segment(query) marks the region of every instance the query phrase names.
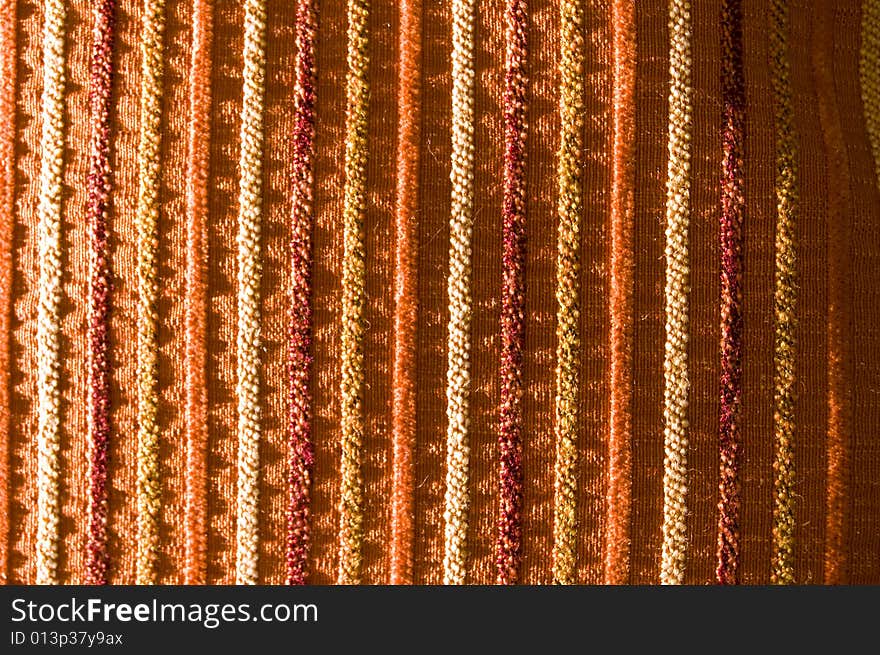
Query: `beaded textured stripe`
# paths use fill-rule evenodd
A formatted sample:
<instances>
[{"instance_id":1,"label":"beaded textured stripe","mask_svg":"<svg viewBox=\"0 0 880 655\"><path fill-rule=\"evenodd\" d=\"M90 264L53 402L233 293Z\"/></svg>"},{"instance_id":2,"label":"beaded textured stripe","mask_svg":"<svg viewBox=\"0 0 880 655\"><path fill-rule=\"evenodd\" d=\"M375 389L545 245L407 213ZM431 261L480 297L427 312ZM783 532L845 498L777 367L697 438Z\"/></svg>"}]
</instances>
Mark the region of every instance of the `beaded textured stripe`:
<instances>
[{"instance_id":1,"label":"beaded textured stripe","mask_svg":"<svg viewBox=\"0 0 880 655\"><path fill-rule=\"evenodd\" d=\"M141 83L138 158L138 197L135 221L137 229L138 325L137 355L138 399L137 503L138 520L136 576L137 584L153 584L156 580L155 569L159 545L159 522L162 503L159 458L158 391L158 318L156 309L159 287L157 268L158 264L160 161L160 141L163 65L163 37L165 25L165 0L145 0L141 23Z\"/></svg>"},{"instance_id":2,"label":"beaded textured stripe","mask_svg":"<svg viewBox=\"0 0 880 655\"><path fill-rule=\"evenodd\" d=\"M687 508L688 398L690 387L688 364L688 312L690 281L689 234L690 223L691 139L693 118L691 42L693 35L690 0L671 0L669 8L670 52L670 70L668 133L668 159L666 193L665 300L666 335L664 369L664 406L665 448L663 486L664 492L660 579L662 584L683 584L687 549L686 520Z\"/></svg>"},{"instance_id":3,"label":"beaded textured stripe","mask_svg":"<svg viewBox=\"0 0 880 655\"><path fill-rule=\"evenodd\" d=\"M90 254L89 365L89 433L90 441L89 538L87 547L86 582L90 584L106 584L108 560L107 545L107 524L108 498L107 479L110 430L109 342L110 279L108 270L107 225L111 187L111 173L109 161L110 118L113 64L112 58L116 5L115 0L106 0L94 4L92 57L90 77L90 105L92 127L87 209L91 243Z\"/></svg>"},{"instance_id":4,"label":"beaded textured stripe","mask_svg":"<svg viewBox=\"0 0 880 655\"><path fill-rule=\"evenodd\" d=\"M364 509L363 503L362 452L364 433L363 401L364 381L364 361L363 344L365 327L363 321L366 285L364 234L365 195L366 191L368 84L368 28L369 2L365 0L348 0L348 11L345 149L345 176L343 220L342 305L341 434L339 560L337 581L341 584L358 584L361 580Z\"/></svg>"},{"instance_id":5,"label":"beaded textured stripe","mask_svg":"<svg viewBox=\"0 0 880 655\"><path fill-rule=\"evenodd\" d=\"M880 1L774 0L758 12L752 0L604 0L402 1L379 20L369 0L167 4L167 0L0 1L0 581L16 584L479 584L880 583L880 406L877 401L880 305L872 294L880 272Z\"/></svg>"},{"instance_id":6,"label":"beaded textured stripe","mask_svg":"<svg viewBox=\"0 0 880 655\"><path fill-rule=\"evenodd\" d=\"M9 531L9 518L11 474L9 462L10 450L10 403L9 382L11 361L10 344L10 327L13 275L12 252L15 217L14 209L15 179L14 159L15 149L15 106L16 84L16 17L17 4L15 0L1 0L0 5L0 584L7 584Z\"/></svg>"},{"instance_id":7,"label":"beaded textured stripe","mask_svg":"<svg viewBox=\"0 0 880 655\"><path fill-rule=\"evenodd\" d=\"M289 414L289 499L288 503L286 559L288 584L306 584L310 539L309 512L311 476L314 459L311 431L311 407L310 378L312 362L312 282L313 179L316 85L315 55L317 28L316 3L312 0L298 0L296 17L296 75L294 105L295 121L293 138L294 158L293 203L291 230L290 340L288 354Z\"/></svg>"},{"instance_id":8,"label":"beaded textured stripe","mask_svg":"<svg viewBox=\"0 0 880 655\"><path fill-rule=\"evenodd\" d=\"M47 0L44 5L43 60L43 91L41 101L42 132L40 153L41 157L38 210L39 301L37 323L38 372L37 439L38 447L36 577L36 584L53 584L58 582L57 575L59 551L61 469L59 460L61 444L60 343L60 306L62 290L62 198L64 154L65 64L64 57L66 8L63 0Z\"/></svg>"}]
</instances>

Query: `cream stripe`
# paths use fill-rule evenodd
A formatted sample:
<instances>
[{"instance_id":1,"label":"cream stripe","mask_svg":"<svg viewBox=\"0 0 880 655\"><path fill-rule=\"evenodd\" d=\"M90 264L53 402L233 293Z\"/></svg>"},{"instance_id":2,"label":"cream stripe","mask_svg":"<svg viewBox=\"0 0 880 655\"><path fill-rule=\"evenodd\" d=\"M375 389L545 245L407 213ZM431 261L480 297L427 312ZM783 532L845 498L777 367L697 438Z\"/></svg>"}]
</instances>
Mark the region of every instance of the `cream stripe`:
<instances>
[{"instance_id":1,"label":"cream stripe","mask_svg":"<svg viewBox=\"0 0 880 655\"><path fill-rule=\"evenodd\" d=\"M138 205L135 218L138 238L138 450L138 528L136 570L137 584L153 584L155 580L155 565L158 552L158 524L161 505L161 487L159 477L159 434L157 420L157 380L158 354L156 301L158 293L157 272L157 253L159 208L162 75L162 48L165 6L164 0L145 0L141 41L142 71L140 119L140 138L138 151L139 179Z\"/></svg>"},{"instance_id":2,"label":"cream stripe","mask_svg":"<svg viewBox=\"0 0 880 655\"><path fill-rule=\"evenodd\" d=\"M364 335L363 312L365 297L365 262L363 224L366 186L368 85L368 18L369 6L367 0L348 0L348 58L344 204L344 243L342 289L341 418L342 438L340 521L340 555L338 579L340 584L359 584L362 559L363 521L363 483L361 469L361 452L364 428L362 409L364 378L364 359L362 343Z\"/></svg>"},{"instance_id":3,"label":"cream stripe","mask_svg":"<svg viewBox=\"0 0 880 655\"><path fill-rule=\"evenodd\" d=\"M453 0L452 59L452 147L451 164L452 202L449 228L450 232L448 295L449 303L447 393L447 453L446 466L444 584L464 584L466 574L466 544L469 500L468 493L469 457L468 434L469 422L468 409L470 378L470 328L472 308L471 269L471 243L473 224L474 134L474 71L473 64L474 0Z\"/></svg>"},{"instance_id":4,"label":"cream stripe","mask_svg":"<svg viewBox=\"0 0 880 655\"><path fill-rule=\"evenodd\" d=\"M61 240L62 234L61 210L63 177L65 86L64 54L65 38L64 27L66 12L64 0L46 0L44 7L42 121L40 185L38 211L39 300L37 330L38 363L37 380L38 402L38 450L36 584L57 584L57 567L60 518L59 484L60 478L59 462L61 413L59 384L60 370L60 311L62 264Z\"/></svg>"},{"instance_id":5,"label":"cream stripe","mask_svg":"<svg viewBox=\"0 0 880 655\"><path fill-rule=\"evenodd\" d=\"M690 211L690 170L692 115L691 4L689 0L670 0L670 75L666 222L666 271L665 294L666 334L664 373L665 384L664 405L665 434L663 539L660 578L662 584L683 584L687 548L685 519L686 515L688 430L687 417L689 382L687 354L688 336L689 257L688 250Z\"/></svg>"},{"instance_id":6,"label":"cream stripe","mask_svg":"<svg viewBox=\"0 0 880 655\"><path fill-rule=\"evenodd\" d=\"M265 0L245 0L244 43L243 100L241 119L241 138L238 237L238 324L237 349L238 445L237 523L236 584L256 584L258 579L258 503L260 420L260 288L261 274L260 247L262 183L263 107L264 99L266 9Z\"/></svg>"}]
</instances>

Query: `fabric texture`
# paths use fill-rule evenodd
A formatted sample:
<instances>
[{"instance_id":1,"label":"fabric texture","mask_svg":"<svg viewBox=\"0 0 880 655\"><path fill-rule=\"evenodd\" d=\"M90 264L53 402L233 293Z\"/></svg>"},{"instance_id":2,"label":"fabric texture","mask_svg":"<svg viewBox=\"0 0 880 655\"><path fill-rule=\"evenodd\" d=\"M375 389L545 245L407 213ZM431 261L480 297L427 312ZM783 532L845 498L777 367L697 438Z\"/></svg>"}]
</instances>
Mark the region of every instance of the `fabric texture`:
<instances>
[{"instance_id":1,"label":"fabric texture","mask_svg":"<svg viewBox=\"0 0 880 655\"><path fill-rule=\"evenodd\" d=\"M880 0L403 0L249 0L240 4L198 0L0 0L0 580L7 583L278 584L880 584L880 21Z\"/></svg>"}]
</instances>

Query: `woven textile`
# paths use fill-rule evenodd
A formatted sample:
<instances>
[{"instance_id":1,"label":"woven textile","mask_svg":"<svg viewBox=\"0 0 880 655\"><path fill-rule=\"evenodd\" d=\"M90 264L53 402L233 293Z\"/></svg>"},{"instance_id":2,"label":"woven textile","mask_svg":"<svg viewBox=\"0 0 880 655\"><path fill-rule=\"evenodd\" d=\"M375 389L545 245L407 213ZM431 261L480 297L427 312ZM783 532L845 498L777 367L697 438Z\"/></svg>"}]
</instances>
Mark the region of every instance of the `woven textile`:
<instances>
[{"instance_id":1,"label":"woven textile","mask_svg":"<svg viewBox=\"0 0 880 655\"><path fill-rule=\"evenodd\" d=\"M0 0L0 580L10 583L513 584L880 583L880 0L246 0Z\"/></svg>"}]
</instances>

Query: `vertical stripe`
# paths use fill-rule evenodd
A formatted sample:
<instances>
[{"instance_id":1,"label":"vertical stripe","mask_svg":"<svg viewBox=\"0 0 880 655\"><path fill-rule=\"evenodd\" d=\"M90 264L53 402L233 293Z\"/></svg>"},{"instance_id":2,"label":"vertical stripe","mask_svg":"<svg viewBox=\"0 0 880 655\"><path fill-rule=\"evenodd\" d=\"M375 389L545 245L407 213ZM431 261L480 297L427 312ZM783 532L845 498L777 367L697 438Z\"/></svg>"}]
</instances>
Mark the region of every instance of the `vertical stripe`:
<instances>
[{"instance_id":1,"label":"vertical stripe","mask_svg":"<svg viewBox=\"0 0 880 655\"><path fill-rule=\"evenodd\" d=\"M720 460L716 578L720 584L735 584L739 581L740 547L739 517L740 513L739 473L741 445L740 426L740 409L742 397L743 311L742 285L743 267L743 227L745 206L743 168L743 153L745 118L745 86L743 74L742 0L723 0L721 21L722 69L722 170L720 232L721 284L721 375L719 449Z\"/></svg>"},{"instance_id":2,"label":"vertical stripe","mask_svg":"<svg viewBox=\"0 0 880 655\"><path fill-rule=\"evenodd\" d=\"M342 281L341 392L342 436L340 521L340 547L338 580L339 584L358 584L361 576L363 529L363 483L361 467L361 454L364 432L363 399L364 375L364 356L363 352L365 289L364 219L366 186L368 86L368 0L348 0L348 71L346 87L345 174L343 221L344 243Z\"/></svg>"},{"instance_id":3,"label":"vertical stripe","mask_svg":"<svg viewBox=\"0 0 880 655\"><path fill-rule=\"evenodd\" d=\"M612 6L613 44L613 115L611 227L610 331L610 406L608 484L607 500L608 522L605 549L605 583L610 584L625 584L629 583L632 465L633 343L633 233L635 154L635 113L634 96L636 59L635 4L632 0L614 0Z\"/></svg>"},{"instance_id":4,"label":"vertical stripe","mask_svg":"<svg viewBox=\"0 0 880 655\"><path fill-rule=\"evenodd\" d=\"M416 421L415 372L415 348L418 300L418 278L419 146L421 129L422 0L403 0L400 5L398 117L396 235L393 393L392 404L393 444L391 551L391 584L412 584L414 534L414 454Z\"/></svg>"},{"instance_id":5,"label":"vertical stripe","mask_svg":"<svg viewBox=\"0 0 880 655\"><path fill-rule=\"evenodd\" d=\"M512 584L518 581L522 555L522 518L523 472L522 433L523 360L525 307L524 270L526 226L525 170L527 86L526 70L528 18L526 0L507 0L505 16L506 58L504 105L505 147L504 168L504 194L502 218L502 237L503 243L502 266L500 394L499 449L500 507L496 545L497 580L498 584Z\"/></svg>"},{"instance_id":6,"label":"vertical stripe","mask_svg":"<svg viewBox=\"0 0 880 655\"><path fill-rule=\"evenodd\" d=\"M687 411L690 384L688 366L688 306L690 267L688 250L690 215L690 174L692 119L693 114L691 81L693 64L691 57L692 25L690 0L670 0L670 72L666 220L665 321L664 398L665 448L664 469L663 538L660 577L661 584L679 584L683 582L687 548L686 519L688 424Z\"/></svg>"},{"instance_id":7,"label":"vertical stripe","mask_svg":"<svg viewBox=\"0 0 880 655\"><path fill-rule=\"evenodd\" d=\"M261 275L260 242L262 215L262 163L265 60L266 0L247 0L245 4L243 57L243 94L240 135L241 144L239 193L237 279L237 363L238 443L236 550L236 584L256 584L258 576L259 451L261 430L260 387L260 297Z\"/></svg>"},{"instance_id":8,"label":"vertical stripe","mask_svg":"<svg viewBox=\"0 0 880 655\"><path fill-rule=\"evenodd\" d=\"M561 585L575 583L576 550L577 438L579 376L580 362L579 302L580 238L582 213L581 180L583 161L584 103L584 65L583 6L575 0L563 0L560 5L560 142L558 156L558 217L556 291L557 300L555 433L556 453L554 491L554 517L553 580Z\"/></svg>"},{"instance_id":9,"label":"vertical stripe","mask_svg":"<svg viewBox=\"0 0 880 655\"><path fill-rule=\"evenodd\" d=\"M452 146L450 178L452 185L452 200L449 226L450 238L448 287L449 316L447 346L447 438L445 512L444 584L464 584L466 575L466 544L468 517L469 443L470 331L473 299L471 284L471 241L473 229L474 131L474 0L452 0Z\"/></svg>"},{"instance_id":10,"label":"vertical stripe","mask_svg":"<svg viewBox=\"0 0 880 655\"><path fill-rule=\"evenodd\" d=\"M207 442L206 332L207 292L206 286L207 264L207 201L210 152L211 60L213 17L213 4L208 0L193 0L192 48L189 73L190 77L186 197L187 235L186 240L185 337L185 409L186 455L185 542L184 581L188 584L204 584L206 580L207 520Z\"/></svg>"},{"instance_id":11,"label":"vertical stripe","mask_svg":"<svg viewBox=\"0 0 880 655\"><path fill-rule=\"evenodd\" d=\"M298 0L295 22L296 48L294 102L295 121L293 139L293 197L291 239L290 343L288 352L289 454L289 498L287 524L286 580L288 584L306 584L310 537L309 527L311 474L314 458L311 436L311 405L310 380L312 361L312 283L313 179L316 85L315 53L317 29L317 10L315 0Z\"/></svg>"},{"instance_id":12,"label":"vertical stripe","mask_svg":"<svg viewBox=\"0 0 880 655\"><path fill-rule=\"evenodd\" d=\"M774 475L771 580L774 584L790 584L794 582L794 484L795 480L794 445L795 426L794 422L796 347L796 305L797 299L795 226L798 197L797 174L797 143L793 130L792 90L790 77L789 48L788 0L774 0L771 10L770 46L776 134L776 213L774 306L775 322L774 345Z\"/></svg>"},{"instance_id":13,"label":"vertical stripe","mask_svg":"<svg viewBox=\"0 0 880 655\"><path fill-rule=\"evenodd\" d=\"M66 10L64 0L46 0L44 7L43 56L43 84L41 116L42 124L38 211L39 302L37 324L37 393L38 430L36 584L57 584L60 517L60 464L59 460L61 419L60 372L60 309L63 256L61 219L63 183L65 63L64 59Z\"/></svg>"},{"instance_id":14,"label":"vertical stripe","mask_svg":"<svg viewBox=\"0 0 880 655\"><path fill-rule=\"evenodd\" d=\"M862 0L862 26L860 60L860 68L861 86L866 126L873 154L877 179L880 184L880 0Z\"/></svg>"},{"instance_id":15,"label":"vertical stripe","mask_svg":"<svg viewBox=\"0 0 880 655\"><path fill-rule=\"evenodd\" d=\"M158 319L156 307L158 292L157 268L160 170L160 137L165 0L145 0L142 21L141 45L142 71L140 106L140 128L138 152L139 180L137 209L135 218L138 240L138 412L137 491L138 521L136 579L138 584L153 584L156 580L155 569L159 543L159 514L161 510L161 491L159 464L158 389Z\"/></svg>"},{"instance_id":16,"label":"vertical stripe","mask_svg":"<svg viewBox=\"0 0 880 655\"><path fill-rule=\"evenodd\" d=\"M827 392L828 412L826 458L827 466L825 552L824 584L846 584L848 577L847 555L849 524L850 449L852 409L851 388L851 327L852 282L850 254L850 241L852 226L848 164L832 68L834 53L834 22L836 3L822 0L814 8L813 66L819 106L819 115L826 146L827 180L826 230L828 285L827 332Z\"/></svg>"},{"instance_id":17,"label":"vertical stripe","mask_svg":"<svg viewBox=\"0 0 880 655\"><path fill-rule=\"evenodd\" d=\"M108 505L107 473L109 437L109 331L110 287L107 245L107 225L111 188L111 174L109 158L110 117L113 67L112 52L114 37L116 0L102 0L93 4L93 38L89 88L91 133L89 174L87 180L87 218L90 234L89 267L90 284L88 330L88 364L89 495L88 534L85 581L89 584L106 584L108 560L107 549L107 517Z\"/></svg>"},{"instance_id":18,"label":"vertical stripe","mask_svg":"<svg viewBox=\"0 0 880 655\"><path fill-rule=\"evenodd\" d=\"M0 584L7 583L9 533L10 481L9 459L10 455L9 369L10 363L10 320L12 308L12 242L14 226L15 138L16 64L16 18L17 0L0 0Z\"/></svg>"}]
</instances>

